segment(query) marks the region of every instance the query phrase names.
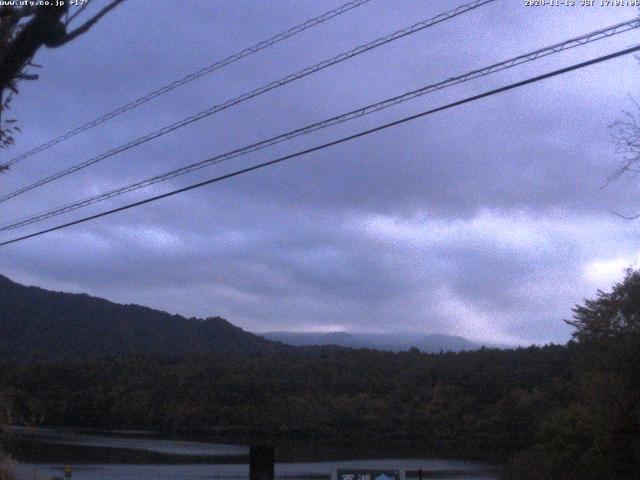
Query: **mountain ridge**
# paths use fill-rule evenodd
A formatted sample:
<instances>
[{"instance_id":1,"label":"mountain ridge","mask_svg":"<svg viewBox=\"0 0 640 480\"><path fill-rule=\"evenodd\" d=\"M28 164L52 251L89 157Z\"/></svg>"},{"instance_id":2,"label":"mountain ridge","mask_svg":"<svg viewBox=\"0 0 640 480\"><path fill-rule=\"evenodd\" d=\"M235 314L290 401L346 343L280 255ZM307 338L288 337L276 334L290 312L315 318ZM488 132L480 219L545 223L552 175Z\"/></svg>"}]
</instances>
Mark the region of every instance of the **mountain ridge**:
<instances>
[{"instance_id":1,"label":"mountain ridge","mask_svg":"<svg viewBox=\"0 0 640 480\"><path fill-rule=\"evenodd\" d=\"M173 356L190 353L261 353L290 348L247 332L220 317L215 316L204 319L190 318L134 304L121 304L82 293L55 292L38 287L21 285L0 274L0 360L17 363L39 363L81 361L94 358L146 354Z\"/></svg>"},{"instance_id":2,"label":"mountain ridge","mask_svg":"<svg viewBox=\"0 0 640 480\"><path fill-rule=\"evenodd\" d=\"M22 364L73 362L105 357L118 357L141 354L169 357L187 354L211 353L224 354L255 354L318 346L330 346L372 349L388 351L406 351L413 347L427 353L470 351L479 349L484 345L459 336L440 334L431 335L399 332L384 334L356 332L280 332L250 333L217 316L202 319L174 314L136 304L121 304L83 293L71 293L47 290L39 287L21 285L0 274L0 361ZM490 348L497 345L484 344Z\"/></svg>"}]
</instances>

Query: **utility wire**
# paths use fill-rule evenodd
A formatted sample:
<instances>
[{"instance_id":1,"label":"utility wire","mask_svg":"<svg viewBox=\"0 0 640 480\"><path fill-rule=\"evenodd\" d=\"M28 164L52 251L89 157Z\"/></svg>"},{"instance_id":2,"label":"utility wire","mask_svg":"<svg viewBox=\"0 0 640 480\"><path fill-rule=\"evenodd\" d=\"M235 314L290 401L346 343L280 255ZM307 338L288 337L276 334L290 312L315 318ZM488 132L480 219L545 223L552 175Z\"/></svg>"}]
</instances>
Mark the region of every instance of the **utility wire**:
<instances>
[{"instance_id":1,"label":"utility wire","mask_svg":"<svg viewBox=\"0 0 640 480\"><path fill-rule=\"evenodd\" d=\"M293 36L303 31L321 24L326 21L367 3L372 0L353 0L337 8L324 13L290 29L285 31L214 63L171 83L157 89L143 96L63 134L2 164L1 166L8 167L62 142L76 135L101 124L117 116L152 100L157 97L171 91L203 76L213 72ZM70 18L69 23L78 15L87 4L85 4Z\"/></svg>"},{"instance_id":2,"label":"utility wire","mask_svg":"<svg viewBox=\"0 0 640 480\"><path fill-rule=\"evenodd\" d=\"M94 164L100 161L164 135L182 127L203 119L257 96L277 88L373 49L450 19L497 0L476 0L454 9L385 36L312 66L272 82L240 96L217 105L131 141L90 159L58 172L52 175L0 197L0 203Z\"/></svg>"},{"instance_id":3,"label":"utility wire","mask_svg":"<svg viewBox=\"0 0 640 480\"><path fill-rule=\"evenodd\" d=\"M0 231L7 231L38 222L133 191L256 151L275 145L284 141L376 112L429 93L538 59L559 52L640 27L640 17L605 28L549 46L479 69L384 100L380 102L297 129L241 148L158 175L100 194L18 220L0 227Z\"/></svg>"},{"instance_id":4,"label":"utility wire","mask_svg":"<svg viewBox=\"0 0 640 480\"><path fill-rule=\"evenodd\" d=\"M66 228L82 223L136 207L192 190L227 179L270 166L298 157L359 138L380 131L423 117L458 106L537 82L619 57L640 51L640 44L632 47L540 75L501 87L407 117L373 128L304 150L210 179L175 190L93 215L6 241L0 243L0 246L4 246Z\"/></svg>"}]
</instances>

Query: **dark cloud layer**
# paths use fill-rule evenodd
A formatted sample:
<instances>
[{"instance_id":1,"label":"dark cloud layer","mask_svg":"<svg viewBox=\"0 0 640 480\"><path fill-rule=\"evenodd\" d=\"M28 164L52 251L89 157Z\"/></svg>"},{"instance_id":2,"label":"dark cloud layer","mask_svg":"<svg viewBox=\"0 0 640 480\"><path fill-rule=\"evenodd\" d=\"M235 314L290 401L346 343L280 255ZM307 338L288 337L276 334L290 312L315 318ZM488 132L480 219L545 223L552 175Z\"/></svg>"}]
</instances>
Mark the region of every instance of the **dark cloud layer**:
<instances>
[{"instance_id":1,"label":"dark cloud layer","mask_svg":"<svg viewBox=\"0 0 640 480\"><path fill-rule=\"evenodd\" d=\"M613 217L608 210L633 211L636 207L634 182L622 182L602 188L617 160L607 127L628 104L639 69L633 58L625 58L437 114L387 131L151 205L11 246L0 251L0 270L16 280L61 290L84 291L122 302L136 302L188 315L221 315L250 330L293 329L407 330L461 334L476 339L515 343L565 341L570 333L563 322L576 302L609 285L640 257L638 224ZM518 0L504 0L381 48L264 95L1 205L0 212L6 221L73 201L470 70L632 17L637 11L631 8L528 8ZM38 53L42 79L24 85L13 106L24 130L15 148L2 154L11 157L157 87L340 4L336 1L315 2L271 1L168 2L128 1L88 34L64 48ZM20 164L2 179L2 191L9 191L148 132L387 33L454 7L454 1L376 1L188 85ZM70 219L304 148L519 79L630 45L633 32L458 86L370 116L69 215Z\"/></svg>"}]
</instances>

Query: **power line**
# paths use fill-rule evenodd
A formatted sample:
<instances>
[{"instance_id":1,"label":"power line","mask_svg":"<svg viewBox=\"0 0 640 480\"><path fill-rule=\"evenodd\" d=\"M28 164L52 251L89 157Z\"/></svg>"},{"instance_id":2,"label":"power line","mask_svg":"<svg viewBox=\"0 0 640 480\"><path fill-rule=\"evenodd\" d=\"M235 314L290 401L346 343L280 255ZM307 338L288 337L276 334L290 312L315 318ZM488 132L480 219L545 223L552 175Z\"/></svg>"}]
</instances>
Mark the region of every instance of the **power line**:
<instances>
[{"instance_id":1,"label":"power line","mask_svg":"<svg viewBox=\"0 0 640 480\"><path fill-rule=\"evenodd\" d=\"M530 84L537 82L629 54L640 51L640 44L636 46L573 65L501 87L429 110L416 114L373 128L304 150L295 153L239 170L188 186L123 206L33 233L2 242L0 246L4 246L72 226L119 212L192 190L227 179L270 166L298 157L359 138L386 129L432 114Z\"/></svg>"},{"instance_id":2,"label":"power line","mask_svg":"<svg viewBox=\"0 0 640 480\"><path fill-rule=\"evenodd\" d=\"M203 76L213 72L293 36L301 32L321 24L326 21L367 3L372 0L353 0L337 8L324 13L290 29L205 67L180 79L157 89L139 98L65 133L6 162L2 166L11 166L23 160L62 142L78 134L88 130L132 109L150 101L155 98L171 91Z\"/></svg>"},{"instance_id":3,"label":"power line","mask_svg":"<svg viewBox=\"0 0 640 480\"><path fill-rule=\"evenodd\" d=\"M78 171L105 159L176 130L182 127L203 119L257 96L280 87L368 51L452 18L497 0L476 0L454 9L385 36L334 57L265 85L254 90L195 114L117 147L97 156L68 168L0 197L0 203L8 200L31 190Z\"/></svg>"},{"instance_id":4,"label":"power line","mask_svg":"<svg viewBox=\"0 0 640 480\"><path fill-rule=\"evenodd\" d=\"M130 192L213 165L269 147L284 141L376 112L429 93L538 59L559 52L618 34L640 27L640 17L592 32L558 43L479 69L384 100L380 102L327 119L235 150L158 175L88 198L18 220L0 227L0 231L7 231L31 224L66 213Z\"/></svg>"}]
</instances>

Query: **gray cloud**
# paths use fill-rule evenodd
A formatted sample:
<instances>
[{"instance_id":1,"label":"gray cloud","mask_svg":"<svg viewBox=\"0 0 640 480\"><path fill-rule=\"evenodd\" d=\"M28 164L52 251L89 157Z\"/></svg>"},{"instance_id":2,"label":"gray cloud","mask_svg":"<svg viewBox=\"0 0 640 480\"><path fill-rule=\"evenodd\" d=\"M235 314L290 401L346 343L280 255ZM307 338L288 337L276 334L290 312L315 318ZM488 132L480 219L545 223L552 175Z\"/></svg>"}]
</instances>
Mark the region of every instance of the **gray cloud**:
<instances>
[{"instance_id":1,"label":"gray cloud","mask_svg":"<svg viewBox=\"0 0 640 480\"><path fill-rule=\"evenodd\" d=\"M141 303L187 315L221 315L250 330L295 329L410 330L464 334L472 338L519 343L567 340L569 331L561 319L570 316L572 305L621 276L623 268L638 259L639 226L608 214L608 209L634 210L635 183L625 181L601 189L616 161L607 126L628 103L627 96L639 67L630 57L431 116L366 138L177 197L9 247L0 252L0 270L18 281L104 296L117 301ZM407 91L423 85L631 17L635 9L527 9L519 2L498 2L486 8L366 54L132 150L0 206L1 217L7 221L69 202ZM87 35L62 49L39 52L42 79L24 85L13 109L25 132L5 158L19 153L161 85L335 6L341 2L183 2L178 10L172 2L128 2ZM8 191L301 68L452 7L451 1L422 2L373 0L370 4L187 86L22 163L2 179L2 191ZM294 151L547 70L629 45L631 36L625 35L432 95L362 119L87 209L93 212Z\"/></svg>"}]
</instances>

